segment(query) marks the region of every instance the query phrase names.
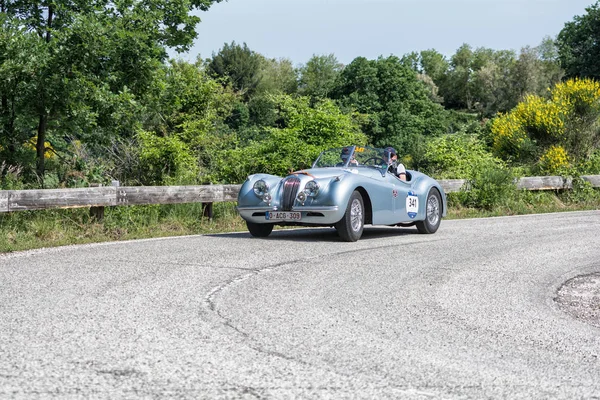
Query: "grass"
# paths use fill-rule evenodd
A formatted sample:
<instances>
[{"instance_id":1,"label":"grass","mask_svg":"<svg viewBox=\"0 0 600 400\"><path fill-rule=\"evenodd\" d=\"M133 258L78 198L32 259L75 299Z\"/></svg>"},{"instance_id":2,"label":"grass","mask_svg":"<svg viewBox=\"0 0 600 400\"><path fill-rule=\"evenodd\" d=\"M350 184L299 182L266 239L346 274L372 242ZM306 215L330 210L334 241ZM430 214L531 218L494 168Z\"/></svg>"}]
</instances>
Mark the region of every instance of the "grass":
<instances>
[{"instance_id":1,"label":"grass","mask_svg":"<svg viewBox=\"0 0 600 400\"><path fill-rule=\"evenodd\" d=\"M245 223L236 212L234 203L214 203L214 216L212 220L202 216L202 204L161 205L118 207L106 208L104 219L101 223L90 217L88 209L77 209L26 211L0 215L0 253L66 245L148 238L225 232L246 231ZM580 192L521 192L513 199L491 209L481 209L462 205L457 196L449 195L449 206L447 219L457 219L556 212L600 209L600 192L596 190Z\"/></svg>"},{"instance_id":2,"label":"grass","mask_svg":"<svg viewBox=\"0 0 600 400\"><path fill-rule=\"evenodd\" d=\"M214 216L212 220L202 216L201 204L161 205L106 208L103 221L99 222L89 216L89 209L76 209L27 211L0 215L0 253L47 247L53 247L66 245L160 237L223 232L241 231L246 229L245 224L237 214L232 203L221 203L214 206Z\"/></svg>"}]
</instances>

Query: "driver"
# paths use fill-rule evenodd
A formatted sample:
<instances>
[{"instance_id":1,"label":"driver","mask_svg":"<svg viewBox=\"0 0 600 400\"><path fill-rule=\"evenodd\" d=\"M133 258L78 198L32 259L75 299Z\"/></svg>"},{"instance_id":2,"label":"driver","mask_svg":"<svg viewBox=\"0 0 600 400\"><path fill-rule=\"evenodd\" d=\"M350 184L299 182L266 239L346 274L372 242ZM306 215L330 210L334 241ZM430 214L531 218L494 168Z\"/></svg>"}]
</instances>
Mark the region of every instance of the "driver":
<instances>
[{"instance_id":1,"label":"driver","mask_svg":"<svg viewBox=\"0 0 600 400\"><path fill-rule=\"evenodd\" d=\"M386 163L388 167L388 171L398 177L401 181L406 181L406 170L403 164L397 162L397 154L396 150L392 147L385 147L383 154L383 159L385 163Z\"/></svg>"}]
</instances>

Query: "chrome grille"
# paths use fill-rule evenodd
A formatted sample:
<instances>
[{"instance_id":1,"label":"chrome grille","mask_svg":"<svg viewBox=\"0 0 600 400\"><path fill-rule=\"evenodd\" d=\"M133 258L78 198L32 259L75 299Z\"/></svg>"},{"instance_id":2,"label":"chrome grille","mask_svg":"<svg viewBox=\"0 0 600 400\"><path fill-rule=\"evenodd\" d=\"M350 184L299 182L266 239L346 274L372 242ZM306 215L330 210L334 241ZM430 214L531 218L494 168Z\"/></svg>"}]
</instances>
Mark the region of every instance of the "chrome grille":
<instances>
[{"instance_id":1,"label":"chrome grille","mask_svg":"<svg viewBox=\"0 0 600 400\"><path fill-rule=\"evenodd\" d=\"M300 184L300 179L296 177L289 177L284 182L282 198L281 206L283 211L290 211L294 203Z\"/></svg>"}]
</instances>

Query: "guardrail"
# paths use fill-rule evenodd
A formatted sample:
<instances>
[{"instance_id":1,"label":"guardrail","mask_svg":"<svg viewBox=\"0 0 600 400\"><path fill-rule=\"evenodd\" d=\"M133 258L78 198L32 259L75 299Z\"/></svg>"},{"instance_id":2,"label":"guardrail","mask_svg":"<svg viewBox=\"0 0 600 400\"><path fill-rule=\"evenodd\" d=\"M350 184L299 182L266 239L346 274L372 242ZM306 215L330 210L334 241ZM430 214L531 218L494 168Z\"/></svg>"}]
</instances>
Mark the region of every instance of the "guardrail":
<instances>
[{"instance_id":1,"label":"guardrail","mask_svg":"<svg viewBox=\"0 0 600 400\"><path fill-rule=\"evenodd\" d=\"M0 190L0 213L7 212L61 208L73 208L90 207L93 215L100 219L103 215L104 207L109 206L191 203L204 203L205 207L204 214L212 218L212 203L236 201L241 185L233 185L172 186L97 187L66 189L10 190ZM563 190L572 188L572 181L559 176L544 176L542 177L525 177L517 180L517 188L529 190ZM447 193L461 191L465 186L467 180L462 179L438 180ZM600 187L600 175L590 175L580 177L586 181L590 182L593 187Z\"/></svg>"},{"instance_id":2,"label":"guardrail","mask_svg":"<svg viewBox=\"0 0 600 400\"><path fill-rule=\"evenodd\" d=\"M241 185L203 185L201 186L157 186L113 187L115 186L63 189L13 190L0 191L0 213L7 212L61 208L75 208L90 207L93 215L100 219L103 217L104 207L109 206L143 205L154 204L205 203L204 214L212 219L212 203L219 202L236 201Z\"/></svg>"}]
</instances>

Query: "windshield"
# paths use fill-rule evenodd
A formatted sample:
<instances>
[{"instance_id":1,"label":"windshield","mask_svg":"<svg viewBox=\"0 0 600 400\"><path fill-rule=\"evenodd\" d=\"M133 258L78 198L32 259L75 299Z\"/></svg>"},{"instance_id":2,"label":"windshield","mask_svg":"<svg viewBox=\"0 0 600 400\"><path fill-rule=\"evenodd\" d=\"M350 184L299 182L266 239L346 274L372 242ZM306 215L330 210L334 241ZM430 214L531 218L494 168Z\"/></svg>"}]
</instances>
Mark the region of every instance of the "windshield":
<instances>
[{"instance_id":1,"label":"windshield","mask_svg":"<svg viewBox=\"0 0 600 400\"><path fill-rule=\"evenodd\" d=\"M313 165L313 168L334 167L346 167L350 168L355 167L363 167L367 166L376 167L382 167L387 166L382 157L383 149L375 148L364 146L347 146L326 150L321 153Z\"/></svg>"}]
</instances>

